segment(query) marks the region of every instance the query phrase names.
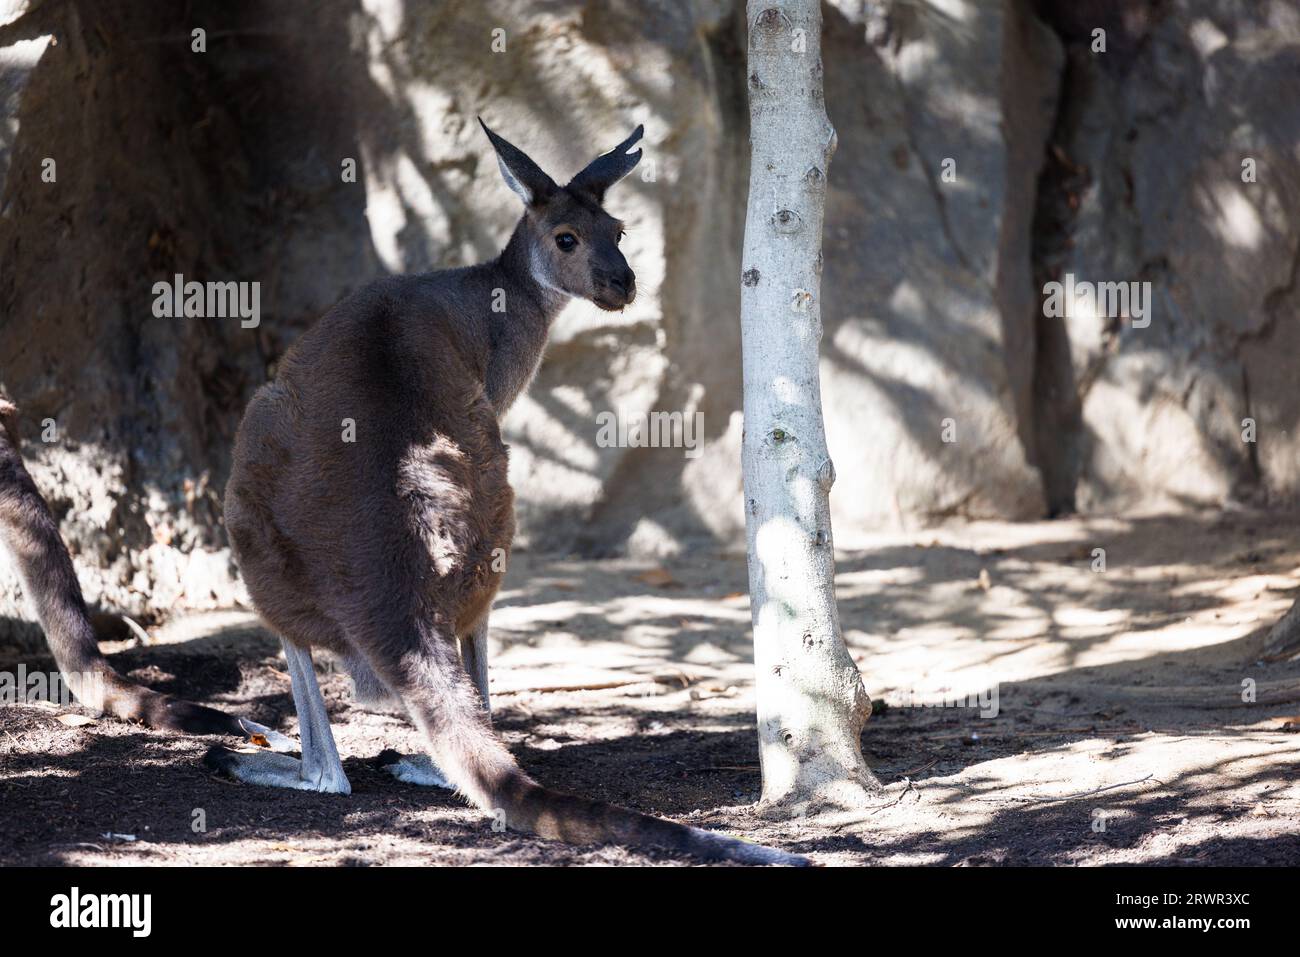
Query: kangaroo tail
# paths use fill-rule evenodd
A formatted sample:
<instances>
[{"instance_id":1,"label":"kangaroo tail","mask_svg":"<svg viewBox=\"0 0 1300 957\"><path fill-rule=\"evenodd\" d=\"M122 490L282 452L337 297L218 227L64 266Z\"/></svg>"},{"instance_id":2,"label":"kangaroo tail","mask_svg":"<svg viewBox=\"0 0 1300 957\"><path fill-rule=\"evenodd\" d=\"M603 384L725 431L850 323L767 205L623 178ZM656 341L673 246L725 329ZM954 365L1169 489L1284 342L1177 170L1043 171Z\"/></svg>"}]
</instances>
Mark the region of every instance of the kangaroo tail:
<instances>
[{"instance_id":1,"label":"kangaroo tail","mask_svg":"<svg viewBox=\"0 0 1300 957\"><path fill-rule=\"evenodd\" d=\"M737 839L723 834L666 820L597 801L564 794L541 787L516 767L513 775L495 782L491 798L504 809L506 824L531 831L541 836L577 844L602 843L656 847L709 860L728 861L752 865L810 866L812 862L805 857Z\"/></svg>"},{"instance_id":2,"label":"kangaroo tail","mask_svg":"<svg viewBox=\"0 0 1300 957\"><path fill-rule=\"evenodd\" d=\"M609 804L553 791L536 783L520 767L493 729L474 689L463 672L454 671L445 660L431 669L428 661L416 680L403 682L402 698L428 741L432 758L445 776L467 799L511 828L574 844L612 844L655 847L708 859L755 865L810 866L807 858L691 826L680 824Z\"/></svg>"},{"instance_id":3,"label":"kangaroo tail","mask_svg":"<svg viewBox=\"0 0 1300 957\"><path fill-rule=\"evenodd\" d=\"M262 725L148 689L121 676L102 653L68 551L59 533L57 521L31 478L19 453L15 406L0 393L0 540L12 554L26 594L35 610L64 681L84 706L98 712L160 728L201 735L220 734L249 738L280 751L293 747L291 740Z\"/></svg>"}]
</instances>

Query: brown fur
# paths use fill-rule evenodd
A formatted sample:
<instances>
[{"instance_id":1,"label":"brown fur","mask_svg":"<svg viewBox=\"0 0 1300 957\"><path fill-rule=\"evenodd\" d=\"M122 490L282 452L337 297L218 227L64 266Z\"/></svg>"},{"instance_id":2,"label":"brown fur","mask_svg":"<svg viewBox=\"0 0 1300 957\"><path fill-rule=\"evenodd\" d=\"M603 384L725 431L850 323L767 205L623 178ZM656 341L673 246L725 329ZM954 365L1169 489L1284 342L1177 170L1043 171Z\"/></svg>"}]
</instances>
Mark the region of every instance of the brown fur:
<instances>
[{"instance_id":1,"label":"brown fur","mask_svg":"<svg viewBox=\"0 0 1300 957\"><path fill-rule=\"evenodd\" d=\"M226 502L226 522L250 595L268 624L298 647L323 646L357 662L403 703L427 739L431 757L448 778L479 808L504 811L508 825L566 841L648 844L753 862L796 862L788 855L542 788L522 771L496 735L456 649L491 609L515 530L507 457L497 421L535 374L551 323L569 295L585 297L605 308L621 308L635 295L635 280L617 246L623 227L599 206L606 187L633 167L639 155L625 153L641 131L564 188L557 187L526 156L490 131L505 177L528 207L500 258L468 269L381 280L337 306L290 350L275 381L257 392L240 427ZM568 232L578 244L566 252L554 239ZM355 442L342 441L345 419L355 423ZM503 291L506 311L491 309Z\"/></svg>"}]
</instances>

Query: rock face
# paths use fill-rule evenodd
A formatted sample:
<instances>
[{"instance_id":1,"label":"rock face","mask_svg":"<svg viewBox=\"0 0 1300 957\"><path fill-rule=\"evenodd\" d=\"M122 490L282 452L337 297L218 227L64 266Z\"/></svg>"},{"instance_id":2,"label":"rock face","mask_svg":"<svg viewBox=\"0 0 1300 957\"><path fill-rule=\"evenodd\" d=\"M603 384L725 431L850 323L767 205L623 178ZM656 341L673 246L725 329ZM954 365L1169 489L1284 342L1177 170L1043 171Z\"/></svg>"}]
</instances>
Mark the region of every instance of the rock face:
<instances>
[{"instance_id":1,"label":"rock face","mask_svg":"<svg viewBox=\"0 0 1300 957\"><path fill-rule=\"evenodd\" d=\"M1062 4L1054 19L1070 49L1055 143L1059 148L1056 180L1040 197L1040 211L1063 227L1070 244L1048 240L1041 247L1040 265L1053 276L1149 282L1153 300L1149 326L1079 310L1067 320L1068 364L1060 379L1073 378L1075 409L1061 428L1080 507L1091 510L1160 506L1215 505L1237 498L1286 505L1300 489L1300 393L1294 378L1300 335L1294 299L1300 216L1299 116L1282 106L1300 96L1300 12L1286 3L1189 2L1136 4L1095 15ZM1091 32L1097 22L1109 28L1107 53L1092 53ZM1252 423L1257 442L1245 441Z\"/></svg>"},{"instance_id":2,"label":"rock face","mask_svg":"<svg viewBox=\"0 0 1300 957\"><path fill-rule=\"evenodd\" d=\"M884 13L880 4L841 4L829 17L825 50L828 111L841 139L830 173L824 282L824 401L829 445L840 479L832 495L837 535L886 523L923 523L951 516L1039 517L1045 509L1041 482L1027 441L1034 356L1030 233L1034 187L1051 123L1060 51L1054 37L1018 4L899 4Z\"/></svg>"},{"instance_id":3,"label":"rock face","mask_svg":"<svg viewBox=\"0 0 1300 957\"><path fill-rule=\"evenodd\" d=\"M631 227L624 246L642 294L623 315L577 303L561 317L538 380L505 421L524 543L536 549L661 554L704 543L733 549L743 542L738 294L748 161L744 13L742 0L667 0L633 5L325 0L310 16L279 3L6 2L0 20L0 383L22 407L32 470L58 511L91 600L141 616L239 601L219 510L232 436L244 403L299 333L338 299L377 275L462 265L494 255L519 214L474 120L480 114L562 179L644 122L646 159L608 202ZM1300 25L1290 3L838 0L825 6L824 88L840 144L831 166L825 240L823 403L838 480L831 501L840 543L880 526L921 525L952 517L1037 517L1051 511L1216 504L1235 497L1290 502L1300 486L1294 297L1300 169L1294 149ZM181 274L186 280L260 283L261 322L155 317L153 284ZM1151 282L1150 325L1073 307L1062 317L1043 315L1041 287L1068 274L1089 282ZM656 413L673 413L688 448L647 446ZM14 581L0 570L0 623L23 617ZM1254 420L1258 442L1242 442L1242 419Z\"/></svg>"}]
</instances>

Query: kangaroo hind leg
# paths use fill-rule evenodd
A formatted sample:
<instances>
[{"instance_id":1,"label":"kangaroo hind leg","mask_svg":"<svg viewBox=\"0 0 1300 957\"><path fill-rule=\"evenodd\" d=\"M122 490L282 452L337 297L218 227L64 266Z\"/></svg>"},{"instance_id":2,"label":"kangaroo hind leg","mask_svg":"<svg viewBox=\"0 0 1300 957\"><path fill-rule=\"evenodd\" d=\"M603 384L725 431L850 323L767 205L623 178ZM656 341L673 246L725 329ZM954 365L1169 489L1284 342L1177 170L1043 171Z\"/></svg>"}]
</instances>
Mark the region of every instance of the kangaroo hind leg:
<instances>
[{"instance_id":1,"label":"kangaroo hind leg","mask_svg":"<svg viewBox=\"0 0 1300 957\"><path fill-rule=\"evenodd\" d=\"M490 701L488 691L488 651L487 647L488 623L486 617L468 634L460 636L458 640L462 667L473 683L481 700L483 708L490 718ZM399 781L419 785L454 789L454 787L430 757L424 754L404 756L393 750L385 750L378 758L379 765Z\"/></svg>"},{"instance_id":2,"label":"kangaroo hind leg","mask_svg":"<svg viewBox=\"0 0 1300 957\"><path fill-rule=\"evenodd\" d=\"M351 788L341 763L329 723L328 713L315 675L310 652L282 639L292 685L292 694L299 719L302 760L271 752L243 753L218 746L210 749L203 761L207 766L249 784L333 793L350 794Z\"/></svg>"},{"instance_id":3,"label":"kangaroo hind leg","mask_svg":"<svg viewBox=\"0 0 1300 957\"><path fill-rule=\"evenodd\" d=\"M486 614L479 623L466 635L459 636L459 645L463 667L477 689L485 711L490 718L491 712L489 692L488 653L488 618Z\"/></svg>"},{"instance_id":4,"label":"kangaroo hind leg","mask_svg":"<svg viewBox=\"0 0 1300 957\"><path fill-rule=\"evenodd\" d=\"M353 641L354 646L364 650L376 674L400 697L417 728L425 735L427 754L406 758L389 751L380 758L390 772L401 780L452 787L482 809L491 807L485 782L499 783L520 773L512 757L492 731L477 687L467 674L458 653L458 641L455 635L441 632L423 616L393 622L389 641Z\"/></svg>"}]
</instances>

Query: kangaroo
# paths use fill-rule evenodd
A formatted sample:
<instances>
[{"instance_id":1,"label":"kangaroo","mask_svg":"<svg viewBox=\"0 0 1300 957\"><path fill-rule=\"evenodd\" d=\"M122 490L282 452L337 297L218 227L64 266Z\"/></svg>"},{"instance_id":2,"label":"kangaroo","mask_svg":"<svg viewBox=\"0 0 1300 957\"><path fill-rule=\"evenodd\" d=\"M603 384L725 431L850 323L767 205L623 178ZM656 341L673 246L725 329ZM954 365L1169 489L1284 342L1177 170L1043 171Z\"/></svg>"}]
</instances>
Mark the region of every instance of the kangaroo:
<instances>
[{"instance_id":1,"label":"kangaroo","mask_svg":"<svg viewBox=\"0 0 1300 957\"><path fill-rule=\"evenodd\" d=\"M255 392L238 431L225 502L225 521L233 550L256 611L282 641L300 725L301 760L273 751L238 752L216 745L205 756L206 764L246 783L350 794L311 661L314 647L334 652L352 675L359 699L403 707L427 741L428 754L405 758L386 752L381 761L400 780L452 788L511 827L566 842L652 845L709 858L751 863L806 864L805 858L541 787L524 772L491 727L487 654L488 620L515 532L514 503L498 421L534 378L554 319L569 299L585 298L605 310L621 310L636 298L635 276L618 247L624 226L603 209L604 193L637 165L642 126L560 188L535 162L481 122L506 183L525 205L523 214L500 256L479 266L377 280L335 306L288 350L273 381Z\"/></svg>"},{"instance_id":2,"label":"kangaroo","mask_svg":"<svg viewBox=\"0 0 1300 957\"><path fill-rule=\"evenodd\" d=\"M756 864L808 865L803 857L543 788L523 772L490 726L486 624L514 534L513 498L498 421L535 375L553 319L569 299L582 296L605 310L622 309L636 297L635 276L617 247L623 226L601 208L605 191L637 165L642 127L560 188L534 162L483 124L506 184L524 200L525 212L499 258L471 268L379 280L334 307L286 354L275 381L256 391L238 432L224 512L231 543L258 614L281 637L300 726L300 745L264 725L153 691L122 677L103 655L56 520L20 458L16 407L0 393L0 538L11 552L60 670L82 705L105 714L188 734L244 737L264 749L249 753L214 745L203 757L207 765L247 783L350 794L311 661L313 646L339 654L353 678L359 700L403 707L427 739L430 754L405 758L386 751L380 761L398 780L455 789L509 826L568 842L657 846L710 859ZM355 441L342 441L348 421L355 429Z\"/></svg>"},{"instance_id":3,"label":"kangaroo","mask_svg":"<svg viewBox=\"0 0 1300 957\"><path fill-rule=\"evenodd\" d=\"M57 522L26 469L19 450L18 409L10 400L0 393L0 539L14 557L24 591L37 614L58 667L71 691L84 706L101 713L159 728L193 734L243 736L275 751L286 751L294 748L292 740L266 726L160 693L127 680L112 667L98 647L95 627L90 617L69 554L59 534Z\"/></svg>"}]
</instances>

